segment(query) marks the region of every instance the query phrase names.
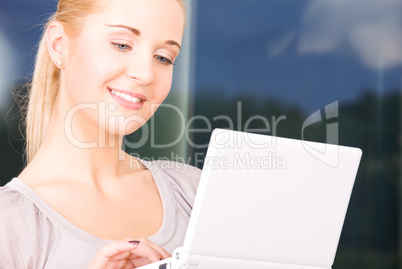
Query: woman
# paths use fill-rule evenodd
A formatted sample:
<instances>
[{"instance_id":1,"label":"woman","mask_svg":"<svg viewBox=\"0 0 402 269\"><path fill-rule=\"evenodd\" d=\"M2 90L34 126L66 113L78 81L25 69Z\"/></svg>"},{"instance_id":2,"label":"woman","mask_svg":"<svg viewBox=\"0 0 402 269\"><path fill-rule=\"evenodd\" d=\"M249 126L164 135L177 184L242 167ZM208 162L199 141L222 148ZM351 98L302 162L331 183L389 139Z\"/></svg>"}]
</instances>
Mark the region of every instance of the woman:
<instances>
[{"instance_id":1,"label":"woman","mask_svg":"<svg viewBox=\"0 0 402 269\"><path fill-rule=\"evenodd\" d=\"M123 136L134 132L149 119L168 94L171 87L173 64L179 53L185 20L183 3L179 0L60 0L57 11L47 24L39 47L26 116L27 165L20 175L0 190L0 268L110 268L133 268L168 257L175 247L182 245L199 177L200 171L194 167L165 163L162 169L158 162L148 162L131 158L121 150Z\"/></svg>"}]
</instances>

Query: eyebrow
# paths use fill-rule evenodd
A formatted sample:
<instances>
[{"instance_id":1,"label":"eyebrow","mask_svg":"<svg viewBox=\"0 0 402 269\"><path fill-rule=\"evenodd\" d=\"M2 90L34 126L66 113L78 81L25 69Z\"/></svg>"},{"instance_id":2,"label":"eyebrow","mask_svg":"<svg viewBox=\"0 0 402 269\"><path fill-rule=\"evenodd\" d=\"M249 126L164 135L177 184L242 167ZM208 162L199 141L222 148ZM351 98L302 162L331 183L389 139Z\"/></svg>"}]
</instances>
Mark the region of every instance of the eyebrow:
<instances>
[{"instance_id":1,"label":"eyebrow","mask_svg":"<svg viewBox=\"0 0 402 269\"><path fill-rule=\"evenodd\" d=\"M167 42L166 40L166 44L170 45L174 45L177 46L180 50L181 48L181 47L176 41L172 40L168 40Z\"/></svg>"},{"instance_id":2,"label":"eyebrow","mask_svg":"<svg viewBox=\"0 0 402 269\"><path fill-rule=\"evenodd\" d=\"M130 31L135 35L137 36L141 36L141 32L137 29L129 26L123 25L112 25L106 24L106 26L116 28L122 28L126 29Z\"/></svg>"},{"instance_id":3,"label":"eyebrow","mask_svg":"<svg viewBox=\"0 0 402 269\"><path fill-rule=\"evenodd\" d=\"M140 30L137 29L126 25L112 25L106 24L106 26L116 28L122 28L126 29L130 31L135 35L137 36L141 36L141 34ZM169 45L173 45L179 47L177 48L181 49L181 47L178 42L177 42L173 40L167 40L165 43Z\"/></svg>"}]
</instances>

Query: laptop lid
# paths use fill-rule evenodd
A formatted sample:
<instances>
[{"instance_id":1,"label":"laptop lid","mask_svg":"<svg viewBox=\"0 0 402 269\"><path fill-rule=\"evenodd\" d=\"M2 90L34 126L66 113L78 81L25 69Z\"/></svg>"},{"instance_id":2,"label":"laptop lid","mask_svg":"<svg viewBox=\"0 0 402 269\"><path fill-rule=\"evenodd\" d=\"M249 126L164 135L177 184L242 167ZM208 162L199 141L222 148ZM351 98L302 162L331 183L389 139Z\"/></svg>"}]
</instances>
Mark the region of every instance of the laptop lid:
<instances>
[{"instance_id":1,"label":"laptop lid","mask_svg":"<svg viewBox=\"0 0 402 269\"><path fill-rule=\"evenodd\" d=\"M219 129L215 129L212 134L184 244L183 249L187 254L197 257L213 257L302 265L330 268L333 263L355 178L362 153L360 149L241 132Z\"/></svg>"}]
</instances>

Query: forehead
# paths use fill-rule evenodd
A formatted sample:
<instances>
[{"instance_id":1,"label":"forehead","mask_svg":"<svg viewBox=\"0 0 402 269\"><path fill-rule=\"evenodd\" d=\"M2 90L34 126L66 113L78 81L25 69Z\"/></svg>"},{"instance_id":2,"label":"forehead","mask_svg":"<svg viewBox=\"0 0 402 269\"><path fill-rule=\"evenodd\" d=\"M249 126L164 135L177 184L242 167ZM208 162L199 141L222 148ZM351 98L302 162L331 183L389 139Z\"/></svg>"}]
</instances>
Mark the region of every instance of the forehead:
<instances>
[{"instance_id":1,"label":"forehead","mask_svg":"<svg viewBox=\"0 0 402 269\"><path fill-rule=\"evenodd\" d=\"M158 36L159 38L170 39L174 40L180 43L183 32L185 19L183 10L178 0L107 0L104 7L101 11L87 17L86 23L89 27L102 26L106 24L113 25L126 25L138 29L141 33L142 36Z\"/></svg>"}]
</instances>

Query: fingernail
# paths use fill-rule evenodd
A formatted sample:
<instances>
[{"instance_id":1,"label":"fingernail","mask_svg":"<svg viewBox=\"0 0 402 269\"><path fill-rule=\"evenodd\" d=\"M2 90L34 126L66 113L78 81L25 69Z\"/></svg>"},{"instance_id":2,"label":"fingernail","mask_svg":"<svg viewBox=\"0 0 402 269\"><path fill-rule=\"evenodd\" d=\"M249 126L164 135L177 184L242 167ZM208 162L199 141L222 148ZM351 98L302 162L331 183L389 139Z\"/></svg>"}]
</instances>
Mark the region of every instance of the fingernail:
<instances>
[{"instance_id":1,"label":"fingernail","mask_svg":"<svg viewBox=\"0 0 402 269\"><path fill-rule=\"evenodd\" d=\"M128 243L135 245L139 245L140 243L140 241L129 241Z\"/></svg>"}]
</instances>

